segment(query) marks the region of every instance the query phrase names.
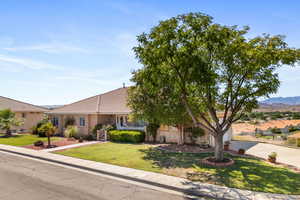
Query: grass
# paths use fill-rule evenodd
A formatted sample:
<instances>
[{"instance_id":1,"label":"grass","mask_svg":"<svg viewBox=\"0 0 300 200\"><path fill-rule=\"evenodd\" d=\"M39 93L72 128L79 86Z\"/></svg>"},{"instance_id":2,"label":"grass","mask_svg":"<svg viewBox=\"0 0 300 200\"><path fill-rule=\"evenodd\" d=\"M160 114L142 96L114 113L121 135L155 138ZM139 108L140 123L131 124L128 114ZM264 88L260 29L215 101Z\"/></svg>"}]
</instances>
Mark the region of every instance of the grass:
<instances>
[{"instance_id":1,"label":"grass","mask_svg":"<svg viewBox=\"0 0 300 200\"><path fill-rule=\"evenodd\" d=\"M36 141L40 140L45 142L47 141L47 137L39 137L35 135L25 134L21 135L18 135L12 136L8 138L4 137L0 137L0 144L10 145L15 146L22 146L31 145ZM56 137L51 137L51 141L59 140L62 138Z\"/></svg>"},{"instance_id":2,"label":"grass","mask_svg":"<svg viewBox=\"0 0 300 200\"><path fill-rule=\"evenodd\" d=\"M288 169L274 166L258 159L227 155L235 160L235 165L225 168L216 168L202 165L200 161L202 158L213 155L210 153L192 154L188 153L169 153L152 148L151 145L137 144L105 143L70 149L64 151L56 152L58 154L90 160L138 169L188 178L191 180L222 185L229 187L244 189L263 192L290 194L300 194L300 174L293 172Z\"/></svg>"}]
</instances>

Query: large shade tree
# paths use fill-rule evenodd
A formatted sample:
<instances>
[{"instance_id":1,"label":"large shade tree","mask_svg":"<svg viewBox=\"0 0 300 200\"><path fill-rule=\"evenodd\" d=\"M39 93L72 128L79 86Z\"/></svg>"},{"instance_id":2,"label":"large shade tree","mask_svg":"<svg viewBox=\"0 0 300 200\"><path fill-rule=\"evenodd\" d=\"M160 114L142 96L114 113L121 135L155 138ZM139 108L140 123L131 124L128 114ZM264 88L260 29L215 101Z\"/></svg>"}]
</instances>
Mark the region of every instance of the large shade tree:
<instances>
[{"instance_id":1,"label":"large shade tree","mask_svg":"<svg viewBox=\"0 0 300 200\"><path fill-rule=\"evenodd\" d=\"M214 23L211 16L200 13L192 13L184 15L180 15L161 22L148 33L144 33L138 36L138 44L134 49L136 56L143 67L133 73L132 81L136 84L132 89L129 102L134 112L149 115L153 113L161 113L160 120L170 122L178 120L178 116L183 117L188 116L194 126L203 128L215 138L215 158L219 161L223 160L223 136L230 128L232 124L240 118L243 113L250 111L258 105L257 99L268 96L276 92L280 84L276 69L284 65L294 65L300 58L300 49L290 48L284 40L283 36L277 35L273 36L266 34L252 38L246 37L250 27L240 28L236 26L226 26ZM159 110L149 111L151 107Z\"/></svg>"},{"instance_id":2,"label":"large shade tree","mask_svg":"<svg viewBox=\"0 0 300 200\"><path fill-rule=\"evenodd\" d=\"M23 120L17 118L15 113L9 109L2 109L4 110L0 110L0 129L5 130L6 134L6 137L10 137L12 135L11 132L11 128L14 126L21 126L23 124Z\"/></svg>"}]
</instances>

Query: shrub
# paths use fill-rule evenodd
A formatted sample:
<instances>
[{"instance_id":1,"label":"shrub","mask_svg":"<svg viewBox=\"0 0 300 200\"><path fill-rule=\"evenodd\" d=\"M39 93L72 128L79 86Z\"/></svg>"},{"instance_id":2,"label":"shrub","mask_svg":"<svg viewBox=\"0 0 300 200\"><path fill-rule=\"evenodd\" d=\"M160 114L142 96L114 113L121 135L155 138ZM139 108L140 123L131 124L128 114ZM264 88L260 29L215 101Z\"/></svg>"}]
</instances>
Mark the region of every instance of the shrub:
<instances>
[{"instance_id":1,"label":"shrub","mask_svg":"<svg viewBox=\"0 0 300 200\"><path fill-rule=\"evenodd\" d=\"M197 127L188 127L190 128L186 128L185 131L190 133L189 136L190 139L192 144L195 144L197 140L198 137L201 137L205 135L205 131L201 128Z\"/></svg>"},{"instance_id":2,"label":"shrub","mask_svg":"<svg viewBox=\"0 0 300 200\"><path fill-rule=\"evenodd\" d=\"M121 142L138 143L143 142L145 138L145 133L141 131L131 130L111 130L113 131L109 131L108 135L109 135L110 140L116 142Z\"/></svg>"},{"instance_id":3,"label":"shrub","mask_svg":"<svg viewBox=\"0 0 300 200\"><path fill-rule=\"evenodd\" d=\"M65 120L65 126L63 127L68 128L66 127L71 126L75 125L76 121L74 117L67 117Z\"/></svg>"},{"instance_id":4,"label":"shrub","mask_svg":"<svg viewBox=\"0 0 300 200\"><path fill-rule=\"evenodd\" d=\"M99 124L95 125L95 126L92 131L93 135L96 135L97 131L98 130L102 130L100 129L104 126L102 124Z\"/></svg>"},{"instance_id":5,"label":"shrub","mask_svg":"<svg viewBox=\"0 0 300 200\"><path fill-rule=\"evenodd\" d=\"M289 127L288 131L291 132L293 132L298 130L300 129L296 126L293 126Z\"/></svg>"},{"instance_id":6,"label":"shrub","mask_svg":"<svg viewBox=\"0 0 300 200\"><path fill-rule=\"evenodd\" d=\"M77 133L78 135L78 130L77 126L68 126L66 130L64 132L65 137L69 138L73 137L76 137Z\"/></svg>"},{"instance_id":7,"label":"shrub","mask_svg":"<svg viewBox=\"0 0 300 200\"><path fill-rule=\"evenodd\" d=\"M277 157L277 153L275 152L273 152L269 154L268 157L271 158L276 158Z\"/></svg>"},{"instance_id":8,"label":"shrub","mask_svg":"<svg viewBox=\"0 0 300 200\"><path fill-rule=\"evenodd\" d=\"M275 134L280 134L281 133L281 129L280 129L276 127L275 127L271 129L271 132Z\"/></svg>"},{"instance_id":9,"label":"shrub","mask_svg":"<svg viewBox=\"0 0 300 200\"><path fill-rule=\"evenodd\" d=\"M95 140L96 139L92 136L94 135L88 134L90 135L84 135L83 138L84 140L91 141Z\"/></svg>"},{"instance_id":10,"label":"shrub","mask_svg":"<svg viewBox=\"0 0 300 200\"><path fill-rule=\"evenodd\" d=\"M31 133L34 135L38 135L38 127L37 126L33 126L31 129Z\"/></svg>"},{"instance_id":11,"label":"shrub","mask_svg":"<svg viewBox=\"0 0 300 200\"><path fill-rule=\"evenodd\" d=\"M149 123L146 128L147 133L148 133L152 136L153 140L153 142L156 142L157 132L158 128L159 130L160 125L155 123Z\"/></svg>"},{"instance_id":12,"label":"shrub","mask_svg":"<svg viewBox=\"0 0 300 200\"><path fill-rule=\"evenodd\" d=\"M242 149L242 148L238 150L238 154L244 155L245 153L245 149Z\"/></svg>"},{"instance_id":13,"label":"shrub","mask_svg":"<svg viewBox=\"0 0 300 200\"><path fill-rule=\"evenodd\" d=\"M34 141L34 146L44 146L44 142L40 140L39 140L35 142Z\"/></svg>"},{"instance_id":14,"label":"shrub","mask_svg":"<svg viewBox=\"0 0 300 200\"><path fill-rule=\"evenodd\" d=\"M42 131L44 130L40 129L44 124L48 123L48 119L46 118L43 119L37 123L37 125L32 127L31 129L32 133L32 134L37 135L40 137L46 137L46 133Z\"/></svg>"}]
</instances>

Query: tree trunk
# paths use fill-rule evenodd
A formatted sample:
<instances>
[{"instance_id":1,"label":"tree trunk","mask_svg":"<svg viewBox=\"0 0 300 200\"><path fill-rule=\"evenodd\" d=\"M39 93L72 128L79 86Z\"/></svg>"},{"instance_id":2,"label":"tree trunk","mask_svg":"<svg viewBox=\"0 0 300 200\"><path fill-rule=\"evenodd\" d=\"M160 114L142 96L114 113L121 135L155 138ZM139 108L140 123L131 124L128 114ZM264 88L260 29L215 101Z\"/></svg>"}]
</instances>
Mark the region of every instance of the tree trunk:
<instances>
[{"instance_id":1,"label":"tree trunk","mask_svg":"<svg viewBox=\"0 0 300 200\"><path fill-rule=\"evenodd\" d=\"M177 127L179 131L179 134L178 145L183 145L184 143L184 135L183 126L179 126Z\"/></svg>"},{"instance_id":2,"label":"tree trunk","mask_svg":"<svg viewBox=\"0 0 300 200\"><path fill-rule=\"evenodd\" d=\"M6 137L10 137L12 134L11 135L11 131L12 130L8 129L6 131Z\"/></svg>"},{"instance_id":3,"label":"tree trunk","mask_svg":"<svg viewBox=\"0 0 300 200\"><path fill-rule=\"evenodd\" d=\"M216 161L222 161L224 158L223 140L223 136L222 134L218 134L218 135L214 137L215 143L215 157Z\"/></svg>"},{"instance_id":4,"label":"tree trunk","mask_svg":"<svg viewBox=\"0 0 300 200\"><path fill-rule=\"evenodd\" d=\"M51 136L47 135L48 139L48 147L50 147L51 146L50 137Z\"/></svg>"}]
</instances>

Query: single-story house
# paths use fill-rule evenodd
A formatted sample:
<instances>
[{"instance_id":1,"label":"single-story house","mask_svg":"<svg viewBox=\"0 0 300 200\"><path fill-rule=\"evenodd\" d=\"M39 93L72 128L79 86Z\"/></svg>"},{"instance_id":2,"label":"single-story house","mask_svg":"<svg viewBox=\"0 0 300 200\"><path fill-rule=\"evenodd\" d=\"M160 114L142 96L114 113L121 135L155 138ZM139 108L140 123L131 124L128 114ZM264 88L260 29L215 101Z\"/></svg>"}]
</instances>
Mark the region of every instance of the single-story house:
<instances>
[{"instance_id":1,"label":"single-story house","mask_svg":"<svg viewBox=\"0 0 300 200\"><path fill-rule=\"evenodd\" d=\"M87 134L91 133L94 127L98 124L107 124L116 125L117 129L144 130L145 124L137 122L133 123L129 122L128 117L130 110L127 105L127 89L129 88L124 87L105 93L81 100L77 102L66 105L52 110L47 112L54 125L58 127L58 132L63 133L66 126L66 122L71 118L75 120L75 124L78 128L81 134Z\"/></svg>"},{"instance_id":2,"label":"single-story house","mask_svg":"<svg viewBox=\"0 0 300 200\"><path fill-rule=\"evenodd\" d=\"M31 128L36 125L39 121L43 119L44 115L44 113L48 111L47 109L42 107L23 102L12 99L6 97L0 96L0 110L7 109L9 109L16 113L16 117L23 120L23 124L21 126L15 127L12 128L12 131L18 131L23 132L30 131Z\"/></svg>"},{"instance_id":3,"label":"single-story house","mask_svg":"<svg viewBox=\"0 0 300 200\"><path fill-rule=\"evenodd\" d=\"M145 130L145 123L141 121L135 122L130 122L129 117L131 110L127 105L128 87L123 87L118 89L117 89L69 104L52 110L47 112L54 125L58 127L58 133L62 134L65 130L67 121L73 119L81 134L91 134L94 127L98 124L108 124L115 125L117 129L124 130ZM157 141L161 140L168 143L177 143L183 139L183 136L178 128L170 126L161 126L158 131L157 137ZM197 140L198 143L208 143L213 145L213 138L206 134ZM224 137L224 141L231 140L231 129ZM185 134L184 141L189 141L189 137ZM146 140L151 140L151 137L146 137Z\"/></svg>"}]
</instances>

